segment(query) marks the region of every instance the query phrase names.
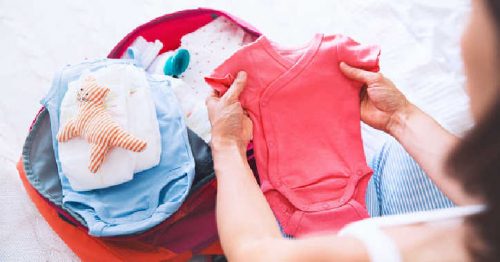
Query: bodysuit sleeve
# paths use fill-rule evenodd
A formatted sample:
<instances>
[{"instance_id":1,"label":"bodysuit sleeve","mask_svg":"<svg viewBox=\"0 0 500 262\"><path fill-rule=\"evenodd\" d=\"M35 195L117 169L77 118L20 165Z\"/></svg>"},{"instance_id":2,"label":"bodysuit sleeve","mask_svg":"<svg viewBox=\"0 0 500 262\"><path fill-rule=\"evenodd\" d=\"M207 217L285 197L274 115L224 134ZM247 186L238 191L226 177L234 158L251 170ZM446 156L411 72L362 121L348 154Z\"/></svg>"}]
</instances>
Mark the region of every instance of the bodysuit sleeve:
<instances>
[{"instance_id":1,"label":"bodysuit sleeve","mask_svg":"<svg viewBox=\"0 0 500 262\"><path fill-rule=\"evenodd\" d=\"M225 73L219 72L215 72L211 75L205 77L205 81L215 90L218 91L221 96L225 93L230 86L234 80L234 78L233 74L229 73L223 74Z\"/></svg>"},{"instance_id":2,"label":"bodysuit sleeve","mask_svg":"<svg viewBox=\"0 0 500 262\"><path fill-rule=\"evenodd\" d=\"M345 36L340 36L339 42L337 46L338 57L339 61L344 62L352 66L375 72L379 72L379 57L381 52L379 47L375 45L362 45L350 38Z\"/></svg>"},{"instance_id":3,"label":"bodysuit sleeve","mask_svg":"<svg viewBox=\"0 0 500 262\"><path fill-rule=\"evenodd\" d=\"M221 96L224 94L231 85L234 80L237 73L245 67L245 57L244 50L241 49L236 52L228 59L216 68L209 76L204 76L205 80L214 90L218 91Z\"/></svg>"}]
</instances>

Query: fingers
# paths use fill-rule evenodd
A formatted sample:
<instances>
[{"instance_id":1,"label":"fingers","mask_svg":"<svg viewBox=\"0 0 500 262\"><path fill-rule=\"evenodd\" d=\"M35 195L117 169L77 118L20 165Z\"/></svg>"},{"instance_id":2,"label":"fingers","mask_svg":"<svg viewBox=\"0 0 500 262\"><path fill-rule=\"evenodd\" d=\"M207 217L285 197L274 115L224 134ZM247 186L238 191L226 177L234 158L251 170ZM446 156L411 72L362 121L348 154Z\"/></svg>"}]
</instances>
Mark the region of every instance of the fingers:
<instances>
[{"instance_id":1,"label":"fingers","mask_svg":"<svg viewBox=\"0 0 500 262\"><path fill-rule=\"evenodd\" d=\"M241 104L238 102L239 96L245 87L246 83L247 76L245 72L242 71L238 73L236 78L233 82L231 86L223 96L219 98L219 94L216 90L212 91L211 95L206 98L205 103L207 107L210 118L214 111L217 111L216 107L223 106L235 106L241 108Z\"/></svg>"},{"instance_id":2,"label":"fingers","mask_svg":"<svg viewBox=\"0 0 500 262\"><path fill-rule=\"evenodd\" d=\"M353 67L345 63L346 62L341 62L340 64L340 68L343 74L347 77L353 80L360 82L367 83L372 82L376 80L381 77L380 73L376 73L368 71Z\"/></svg>"},{"instance_id":3,"label":"fingers","mask_svg":"<svg viewBox=\"0 0 500 262\"><path fill-rule=\"evenodd\" d=\"M244 136L246 139L248 141L253 139L253 124L250 118L249 117L245 117L244 119L243 117Z\"/></svg>"},{"instance_id":4,"label":"fingers","mask_svg":"<svg viewBox=\"0 0 500 262\"><path fill-rule=\"evenodd\" d=\"M211 95L206 98L205 103L207 107L209 110L215 106L218 103L220 99L216 91L214 89L211 94Z\"/></svg>"},{"instance_id":5,"label":"fingers","mask_svg":"<svg viewBox=\"0 0 500 262\"><path fill-rule=\"evenodd\" d=\"M361 88L360 93L359 95L360 99L361 102L365 100L367 97L368 96L367 89L366 85L365 85Z\"/></svg>"},{"instance_id":6,"label":"fingers","mask_svg":"<svg viewBox=\"0 0 500 262\"><path fill-rule=\"evenodd\" d=\"M239 96L243 90L246 85L247 76L246 72L242 71L240 71L231 86L221 99L222 100L227 104L232 103L238 100Z\"/></svg>"},{"instance_id":7,"label":"fingers","mask_svg":"<svg viewBox=\"0 0 500 262\"><path fill-rule=\"evenodd\" d=\"M220 97L220 93L216 90L214 88L210 94L211 97L215 97L219 98Z\"/></svg>"}]
</instances>

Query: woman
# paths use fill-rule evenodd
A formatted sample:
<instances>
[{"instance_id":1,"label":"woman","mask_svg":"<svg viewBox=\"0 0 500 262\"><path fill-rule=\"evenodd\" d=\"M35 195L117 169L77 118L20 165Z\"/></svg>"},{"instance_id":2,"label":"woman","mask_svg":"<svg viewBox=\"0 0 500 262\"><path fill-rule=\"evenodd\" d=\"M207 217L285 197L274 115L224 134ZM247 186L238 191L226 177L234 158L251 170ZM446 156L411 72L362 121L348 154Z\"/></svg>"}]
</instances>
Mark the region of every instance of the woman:
<instances>
[{"instance_id":1,"label":"woman","mask_svg":"<svg viewBox=\"0 0 500 262\"><path fill-rule=\"evenodd\" d=\"M341 63L340 67L346 77L365 83L367 87L361 103L361 118L366 124L386 132L396 138L422 167L433 181L453 202L461 207L438 211L431 211L424 215L403 216L396 219L389 217L366 220L349 225L337 235L325 235L292 240L283 238L274 216L263 195L247 163L245 151L248 142L251 138L252 124L238 102L238 96L245 86L246 73L241 72L227 93L222 97L211 96L207 101L212 129L212 151L218 183L217 210L217 219L222 246L229 260L268 261L309 261L313 260L338 261L396 261L400 260L433 261L495 260L500 258L500 202L498 169L500 165L500 81L496 73L499 59L500 2L493 0L472 0L472 14L462 40L462 51L472 114L477 123L475 128L461 141L446 131L435 121L408 101L389 80L378 73L372 73Z\"/></svg>"}]
</instances>

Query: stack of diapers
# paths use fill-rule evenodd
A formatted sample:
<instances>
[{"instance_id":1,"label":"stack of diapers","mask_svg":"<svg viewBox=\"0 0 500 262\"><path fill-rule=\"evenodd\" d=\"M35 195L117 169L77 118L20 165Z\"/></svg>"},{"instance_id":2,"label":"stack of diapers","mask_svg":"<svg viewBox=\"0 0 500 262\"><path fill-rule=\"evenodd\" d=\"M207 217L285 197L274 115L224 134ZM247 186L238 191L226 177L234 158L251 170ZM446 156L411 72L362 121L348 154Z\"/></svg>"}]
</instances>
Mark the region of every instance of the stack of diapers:
<instances>
[{"instance_id":1,"label":"stack of diapers","mask_svg":"<svg viewBox=\"0 0 500 262\"><path fill-rule=\"evenodd\" d=\"M205 82L203 77L209 74L244 45L253 41L253 37L249 35L240 27L225 17L219 17L193 32L185 35L181 39L181 43L178 49L161 54L155 59L147 69L149 73L162 75L167 71L164 66L169 65L167 61L178 54L180 50L186 50L189 54L189 63L187 67L178 77L183 83L174 80L175 92L182 106L187 126L207 143L210 141L210 136L211 128L205 103L206 98L211 94L212 88ZM152 41L149 45L153 46Z\"/></svg>"},{"instance_id":2,"label":"stack of diapers","mask_svg":"<svg viewBox=\"0 0 500 262\"><path fill-rule=\"evenodd\" d=\"M195 167L188 139L187 130L181 108L168 80L152 78L141 68L135 67L133 60L124 60L102 59L65 67L54 79L52 88L42 102L49 112L54 151L63 193L63 208L79 215L87 226L91 236L112 236L132 234L142 232L160 223L177 211L187 196L193 180ZM89 172L88 162L90 153L88 141L80 137L75 137L66 142L59 143L56 137L61 128L78 113L76 97L81 100L82 84L89 76L93 77L99 86L105 86L110 90L105 98L104 107L114 121L131 135L147 142L147 147L141 152L134 152L117 147L113 147L96 173Z\"/></svg>"}]
</instances>

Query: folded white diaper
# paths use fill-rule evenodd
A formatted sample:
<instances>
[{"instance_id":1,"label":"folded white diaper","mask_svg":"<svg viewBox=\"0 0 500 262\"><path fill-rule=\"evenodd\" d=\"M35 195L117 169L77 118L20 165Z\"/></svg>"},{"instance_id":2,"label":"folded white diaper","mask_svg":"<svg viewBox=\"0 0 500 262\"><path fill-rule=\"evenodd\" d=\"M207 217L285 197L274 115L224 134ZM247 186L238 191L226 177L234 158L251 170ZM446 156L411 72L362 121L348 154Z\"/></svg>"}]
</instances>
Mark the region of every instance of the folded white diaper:
<instances>
[{"instance_id":1,"label":"folded white diaper","mask_svg":"<svg viewBox=\"0 0 500 262\"><path fill-rule=\"evenodd\" d=\"M68 90L63 98L60 110L60 123L62 127L78 113L78 105L76 95L82 81L88 74L94 76L99 84L105 86L111 90L106 99L105 104L108 111L117 123L133 135L148 142L146 149L140 153L135 153L121 148L115 147L108 153L104 162L99 170L94 174L90 172L87 166L90 158L90 146L83 138L77 137L64 143L60 143L58 147L62 171L68 179L72 188L76 191L84 191L107 187L123 183L132 179L135 173L154 167L159 164L161 151L161 139L155 107L150 93L149 86L144 70L131 65L117 64L84 74L77 80L69 83Z\"/></svg>"}]
</instances>

